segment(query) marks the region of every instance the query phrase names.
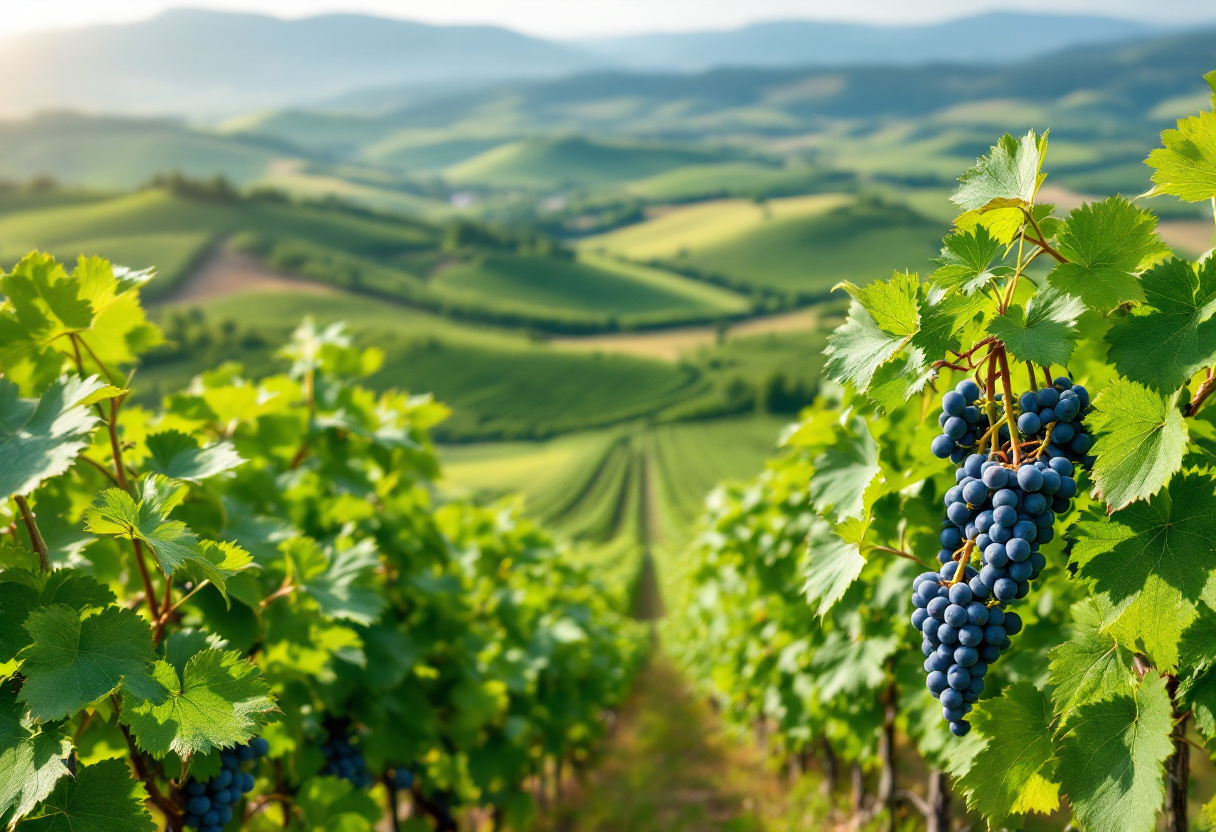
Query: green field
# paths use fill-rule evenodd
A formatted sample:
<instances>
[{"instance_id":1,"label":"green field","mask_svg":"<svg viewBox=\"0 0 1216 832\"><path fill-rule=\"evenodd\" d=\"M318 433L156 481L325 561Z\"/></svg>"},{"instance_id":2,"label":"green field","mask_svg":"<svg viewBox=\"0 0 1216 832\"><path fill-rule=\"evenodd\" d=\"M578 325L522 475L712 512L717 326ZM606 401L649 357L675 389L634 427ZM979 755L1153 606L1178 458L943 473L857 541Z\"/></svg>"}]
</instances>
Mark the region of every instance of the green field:
<instances>
[{"instance_id":1,"label":"green field","mask_svg":"<svg viewBox=\"0 0 1216 832\"><path fill-rule=\"evenodd\" d=\"M593 140L576 136L527 139L496 147L447 169L446 174L450 181L508 187L547 188L575 185L602 185L649 177L672 169L714 161L719 154L692 147Z\"/></svg>"},{"instance_id":2,"label":"green field","mask_svg":"<svg viewBox=\"0 0 1216 832\"><path fill-rule=\"evenodd\" d=\"M619 263L607 258L586 257L573 261L550 257L522 256L497 256L454 265L438 272L432 280L432 288L442 296L471 300L486 299L510 309L516 307L537 315L560 315L566 311L618 317L624 323L677 319L681 317L736 314L748 311L748 303L733 293L689 281L669 273Z\"/></svg>"},{"instance_id":3,"label":"green field","mask_svg":"<svg viewBox=\"0 0 1216 832\"><path fill-rule=\"evenodd\" d=\"M792 194L821 189L832 180L823 170L806 166L785 166L747 161L737 161L711 164L695 164L682 166L653 176L627 183L625 191L653 202L682 202L717 197L757 197L765 195Z\"/></svg>"},{"instance_id":4,"label":"green field","mask_svg":"<svg viewBox=\"0 0 1216 832\"><path fill-rule=\"evenodd\" d=\"M673 269L718 278L732 286L762 288L798 296L821 297L842 280L866 282L897 267L924 271L940 247L941 225L903 205L831 195L778 199L762 204L727 201L699 204L660 215L648 222L587 240L583 245L589 251L602 251L630 259L665 265Z\"/></svg>"}]
</instances>

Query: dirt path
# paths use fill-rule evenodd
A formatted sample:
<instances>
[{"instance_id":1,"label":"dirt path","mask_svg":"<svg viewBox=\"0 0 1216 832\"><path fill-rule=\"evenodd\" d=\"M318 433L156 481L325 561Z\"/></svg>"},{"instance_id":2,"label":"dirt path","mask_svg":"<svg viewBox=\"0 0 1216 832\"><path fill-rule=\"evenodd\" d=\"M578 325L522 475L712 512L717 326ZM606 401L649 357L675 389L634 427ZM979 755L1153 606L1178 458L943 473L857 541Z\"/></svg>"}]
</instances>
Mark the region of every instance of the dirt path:
<instances>
[{"instance_id":1,"label":"dirt path","mask_svg":"<svg viewBox=\"0 0 1216 832\"><path fill-rule=\"evenodd\" d=\"M661 359L675 362L688 353L717 343L718 331L714 325L665 329L660 331L557 338L549 342L557 348L579 351L592 351L627 354ZM729 326L726 335L727 340L776 333L807 331L814 329L818 320L818 311L812 308L746 320Z\"/></svg>"},{"instance_id":2,"label":"dirt path","mask_svg":"<svg viewBox=\"0 0 1216 832\"><path fill-rule=\"evenodd\" d=\"M568 792L559 811L557 827L568 832L758 832L766 827L759 809L781 804L780 783L766 768L760 753L728 738L705 702L690 695L682 678L659 652L643 672L600 759L595 763L583 786Z\"/></svg>"},{"instance_id":3,"label":"dirt path","mask_svg":"<svg viewBox=\"0 0 1216 832\"><path fill-rule=\"evenodd\" d=\"M220 245L210 259L206 262L168 299L168 303L197 303L235 294L259 291L271 291L316 294L333 294L336 290L327 286L273 271L252 257L232 250L226 245Z\"/></svg>"}]
</instances>

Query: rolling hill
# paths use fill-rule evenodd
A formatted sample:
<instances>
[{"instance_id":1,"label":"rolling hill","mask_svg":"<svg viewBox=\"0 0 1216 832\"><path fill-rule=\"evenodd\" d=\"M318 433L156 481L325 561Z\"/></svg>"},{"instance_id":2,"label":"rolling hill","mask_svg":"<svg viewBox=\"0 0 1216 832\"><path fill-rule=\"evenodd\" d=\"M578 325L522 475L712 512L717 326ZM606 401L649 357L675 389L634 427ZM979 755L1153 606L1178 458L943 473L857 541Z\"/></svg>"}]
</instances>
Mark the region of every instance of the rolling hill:
<instances>
[{"instance_id":1,"label":"rolling hill","mask_svg":"<svg viewBox=\"0 0 1216 832\"><path fill-rule=\"evenodd\" d=\"M472 183L506 187L549 188L576 185L600 185L650 177L674 169L692 165L702 165L722 158L722 154L692 147L668 146L650 143L604 142L577 136L528 139L499 146L447 169L446 176L456 183Z\"/></svg>"}]
</instances>

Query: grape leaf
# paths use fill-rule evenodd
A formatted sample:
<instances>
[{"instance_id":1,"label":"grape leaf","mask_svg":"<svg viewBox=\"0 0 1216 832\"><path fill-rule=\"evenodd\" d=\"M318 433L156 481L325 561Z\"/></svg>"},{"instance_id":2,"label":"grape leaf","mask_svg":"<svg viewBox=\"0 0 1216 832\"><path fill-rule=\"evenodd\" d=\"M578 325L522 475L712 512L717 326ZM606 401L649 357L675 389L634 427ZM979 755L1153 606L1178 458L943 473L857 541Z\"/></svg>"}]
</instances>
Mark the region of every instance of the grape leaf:
<instances>
[{"instance_id":1,"label":"grape leaf","mask_svg":"<svg viewBox=\"0 0 1216 832\"><path fill-rule=\"evenodd\" d=\"M1138 502L1108 516L1098 508L1087 509L1075 527L1073 557L1078 564L1078 575L1093 582L1094 590L1108 596L1114 608L1107 614L1104 628L1126 616L1133 602L1142 601L1136 612L1136 636L1143 641L1161 669L1174 665L1178 658L1178 638L1216 565L1216 481L1206 474L1190 473L1177 476L1168 490L1148 503Z\"/></svg>"},{"instance_id":2,"label":"grape leaf","mask_svg":"<svg viewBox=\"0 0 1216 832\"><path fill-rule=\"evenodd\" d=\"M974 228L954 233L945 238L940 257L937 262L942 265L928 279L932 285L946 292L961 292L966 295L970 295L983 288L997 276L991 271L992 260L1003 247L1000 241L991 236L987 228L979 224Z\"/></svg>"},{"instance_id":3,"label":"grape leaf","mask_svg":"<svg viewBox=\"0 0 1216 832\"><path fill-rule=\"evenodd\" d=\"M1028 205L1032 203L1040 181L1039 173L1047 142L1046 133L1039 139L1032 130L1020 139L1006 133L992 149L959 178L960 188L950 199L963 210L976 210L990 206L996 200L1010 200Z\"/></svg>"},{"instance_id":4,"label":"grape leaf","mask_svg":"<svg viewBox=\"0 0 1216 832\"><path fill-rule=\"evenodd\" d=\"M858 693L879 688L886 679L885 661L899 649L900 638L893 635L853 640L843 632L837 630L830 633L823 644L814 654L811 664L820 687L820 697L825 703L842 693Z\"/></svg>"},{"instance_id":5,"label":"grape leaf","mask_svg":"<svg viewBox=\"0 0 1216 832\"><path fill-rule=\"evenodd\" d=\"M1152 832L1164 794L1164 761L1173 753L1171 705L1163 677L1149 673L1135 691L1079 708L1071 720L1059 746L1057 770L1062 788L1083 828L1092 832Z\"/></svg>"},{"instance_id":6,"label":"grape leaf","mask_svg":"<svg viewBox=\"0 0 1216 832\"><path fill-rule=\"evenodd\" d=\"M69 469L78 455L89 446L98 418L87 406L111 390L95 376L84 379L74 376L63 376L54 382L38 400L20 398L17 385L5 378L0 378L0 496L27 495L44 480L61 474Z\"/></svg>"},{"instance_id":7,"label":"grape leaf","mask_svg":"<svg viewBox=\"0 0 1216 832\"><path fill-rule=\"evenodd\" d=\"M367 792L356 788L348 781L335 777L312 777L307 779L301 788L295 803L306 819L310 829L331 829L343 832L373 832L382 814L381 808Z\"/></svg>"},{"instance_id":8,"label":"grape leaf","mask_svg":"<svg viewBox=\"0 0 1216 832\"><path fill-rule=\"evenodd\" d=\"M92 324L93 310L89 301L79 296L79 282L69 277L65 269L50 255L39 252L32 252L24 257L11 271L0 280L0 291L11 305L11 319L19 326L13 329L5 328L6 342L11 344L20 337L39 346L44 346L65 335L86 329Z\"/></svg>"},{"instance_id":9,"label":"grape leaf","mask_svg":"<svg viewBox=\"0 0 1216 832\"><path fill-rule=\"evenodd\" d=\"M1144 162L1155 170L1151 177L1154 185L1146 195L1151 196L1170 194L1191 202L1206 200L1216 195L1216 112L1209 111L1177 121L1177 129L1166 130L1161 135L1163 147L1153 150Z\"/></svg>"},{"instance_id":10,"label":"grape leaf","mask_svg":"<svg viewBox=\"0 0 1216 832\"><path fill-rule=\"evenodd\" d=\"M866 489L880 470L878 462L878 447L870 433L864 419L857 418L850 421L848 427L836 429L837 441L814 460L815 472L809 486L810 499L817 511L829 519L839 522L852 517L860 517L864 511L863 500Z\"/></svg>"},{"instance_id":11,"label":"grape leaf","mask_svg":"<svg viewBox=\"0 0 1216 832\"><path fill-rule=\"evenodd\" d=\"M1216 258L1210 258L1197 269L1189 262L1173 258L1143 274L1140 281L1148 304L1112 327L1105 338L1110 345L1108 354L1118 371L1133 381L1165 391L1173 391L1200 369L1216 362Z\"/></svg>"},{"instance_id":12,"label":"grape leaf","mask_svg":"<svg viewBox=\"0 0 1216 832\"><path fill-rule=\"evenodd\" d=\"M208 548L200 546L197 538L182 521L168 520L168 515L176 503L181 489L179 485L157 474L148 474L140 482L140 498L138 502L122 489L112 488L103 491L85 513L86 529L90 533L126 537L144 542L151 551L161 572L170 576L180 568L186 567L209 580L223 593L226 588L226 579L250 563L248 555L235 560L228 557L234 550L221 546Z\"/></svg>"},{"instance_id":13,"label":"grape leaf","mask_svg":"<svg viewBox=\"0 0 1216 832\"><path fill-rule=\"evenodd\" d=\"M374 623L387 603L376 587L374 574L380 563L374 540L367 538L357 544L339 552L321 548L313 539L300 537L283 545L295 576L305 592L327 617L352 621L366 625Z\"/></svg>"},{"instance_id":14,"label":"grape leaf","mask_svg":"<svg viewBox=\"0 0 1216 832\"><path fill-rule=\"evenodd\" d=\"M807 541L808 551L802 573L804 581L803 590L807 603L816 608L816 615L824 616L844 594L860 573L866 562L856 542L848 542L840 537L827 521L817 518L811 527Z\"/></svg>"},{"instance_id":15,"label":"grape leaf","mask_svg":"<svg viewBox=\"0 0 1216 832\"><path fill-rule=\"evenodd\" d=\"M1091 453L1096 459L1090 473L1111 510L1120 510L1134 501L1147 499L1158 492L1180 468L1188 440L1186 422L1171 400L1132 381L1116 379L1099 393L1087 418L1088 428L1096 438Z\"/></svg>"},{"instance_id":16,"label":"grape leaf","mask_svg":"<svg viewBox=\"0 0 1216 832\"><path fill-rule=\"evenodd\" d=\"M915 275L896 273L890 280L876 282L861 288L847 283L841 285L853 296L848 319L830 336L825 353L827 357L827 371L831 377L843 383L850 383L864 392L878 367L892 358L912 337L919 329L920 321L918 300L919 280Z\"/></svg>"},{"instance_id":17,"label":"grape leaf","mask_svg":"<svg viewBox=\"0 0 1216 832\"><path fill-rule=\"evenodd\" d=\"M23 648L31 642L31 636L23 626L32 610L54 604L64 604L80 611L90 607L103 607L114 601L115 596L108 588L97 583L92 577L72 569L60 569L49 573L33 572L21 569L10 569L0 573L0 662L8 662Z\"/></svg>"},{"instance_id":18,"label":"grape leaf","mask_svg":"<svg viewBox=\"0 0 1216 832\"><path fill-rule=\"evenodd\" d=\"M75 778L62 778L43 805L40 817L27 819L18 827L23 832L154 832L156 826L145 806L147 795L142 781L132 778L128 762L123 759L107 759L92 765L79 767Z\"/></svg>"},{"instance_id":19,"label":"grape leaf","mask_svg":"<svg viewBox=\"0 0 1216 832\"><path fill-rule=\"evenodd\" d=\"M1048 277L1048 283L1059 291L1078 297L1089 308L1104 312L1129 301L1143 301L1145 297L1136 274L1154 258L1168 251L1155 232L1157 217L1149 211L1140 209L1121 197L1116 196L1095 204L1085 204L1073 211L1057 236L1059 252L1070 262L1058 264Z\"/></svg>"},{"instance_id":20,"label":"grape leaf","mask_svg":"<svg viewBox=\"0 0 1216 832\"><path fill-rule=\"evenodd\" d=\"M59 726L47 726L39 731L37 726L27 725L25 719L27 709L17 704L16 694L8 691L0 691L0 818L11 810L13 818L20 818L27 814L50 793L59 779L69 773L65 763L72 744Z\"/></svg>"},{"instance_id":21,"label":"grape leaf","mask_svg":"<svg viewBox=\"0 0 1216 832\"><path fill-rule=\"evenodd\" d=\"M122 721L130 726L140 748L159 759L172 751L184 758L197 754L207 754L214 748L227 748L247 741L258 733L275 707L269 686L261 679L258 667L242 658L238 652L209 649L197 653L188 660L180 677L173 665L166 661L157 661L153 672L154 680L163 687L161 696L155 699L142 699L124 691Z\"/></svg>"},{"instance_id":22,"label":"grape leaf","mask_svg":"<svg viewBox=\"0 0 1216 832\"><path fill-rule=\"evenodd\" d=\"M32 715L44 721L63 719L115 690L120 684L142 694L155 689L148 672L154 659L151 631L146 621L127 608L109 607L82 619L81 614L67 605L55 604L32 612L24 625L34 639L19 655L26 680L19 695L19 700L29 704Z\"/></svg>"},{"instance_id":23,"label":"grape leaf","mask_svg":"<svg viewBox=\"0 0 1216 832\"><path fill-rule=\"evenodd\" d=\"M1180 685L1179 696L1190 708L1198 729L1209 739L1216 738L1216 673L1213 669L1216 664L1216 611L1205 604L1201 604L1195 619L1183 633L1179 649L1181 667L1192 669L1192 674Z\"/></svg>"},{"instance_id":24,"label":"grape leaf","mask_svg":"<svg viewBox=\"0 0 1216 832\"><path fill-rule=\"evenodd\" d=\"M1076 321L1085 312L1085 306L1079 299L1066 294L1061 294L1050 287L1045 287L1027 302L1025 313L1017 304L1008 308L1005 315L993 317L986 331L1004 342L1014 361L1029 361L1043 366L1066 365L1071 357L1077 336Z\"/></svg>"},{"instance_id":25,"label":"grape leaf","mask_svg":"<svg viewBox=\"0 0 1216 832\"><path fill-rule=\"evenodd\" d=\"M1065 714L1081 705L1109 698L1127 690L1132 680L1130 668L1114 638L1101 630L1107 610L1103 610L1099 596L1085 599L1072 607L1073 625L1071 639L1050 650L1050 681L1056 713Z\"/></svg>"},{"instance_id":26,"label":"grape leaf","mask_svg":"<svg viewBox=\"0 0 1216 832\"><path fill-rule=\"evenodd\" d=\"M1053 713L1046 694L1027 682L1019 682L1006 689L999 697L981 702L970 717L974 729L986 740L983 749L976 754L970 768L960 782L967 793L968 807L981 813L992 827L1001 826L1006 818L1031 812L1050 813L1058 809L1060 785L1054 779Z\"/></svg>"},{"instance_id":27,"label":"grape leaf","mask_svg":"<svg viewBox=\"0 0 1216 832\"><path fill-rule=\"evenodd\" d=\"M170 479L199 483L204 479L232 470L244 462L230 442L220 441L201 447L196 438L175 430L169 430L150 435L146 439L149 457L145 464L147 469Z\"/></svg>"}]
</instances>

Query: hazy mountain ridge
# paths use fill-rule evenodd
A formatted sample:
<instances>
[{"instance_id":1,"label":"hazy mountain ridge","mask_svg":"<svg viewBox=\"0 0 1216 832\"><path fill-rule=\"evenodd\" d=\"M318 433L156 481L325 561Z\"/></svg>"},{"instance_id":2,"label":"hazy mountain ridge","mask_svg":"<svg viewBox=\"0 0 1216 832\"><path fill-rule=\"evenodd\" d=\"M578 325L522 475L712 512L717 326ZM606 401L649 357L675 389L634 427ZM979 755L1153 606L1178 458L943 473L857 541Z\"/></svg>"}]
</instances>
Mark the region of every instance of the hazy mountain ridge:
<instances>
[{"instance_id":1,"label":"hazy mountain ridge","mask_svg":"<svg viewBox=\"0 0 1216 832\"><path fill-rule=\"evenodd\" d=\"M580 46L622 67L636 70L701 71L719 67L766 67L865 64L911 65L929 62L1009 63L1072 46L1131 39L1156 34L1162 29L1142 22L1091 16L990 13L942 23L912 26L884 26L837 22L793 20L766 22L726 31L651 34L577 41Z\"/></svg>"},{"instance_id":2,"label":"hazy mountain ridge","mask_svg":"<svg viewBox=\"0 0 1216 832\"><path fill-rule=\"evenodd\" d=\"M990 63L1097 40L1110 42L1156 31L1144 24L1098 17L1058 17L1043 15L983 15L933 26L889 27L797 21L755 25L734 31L641 36L584 42L554 42L495 27L439 26L359 15L328 15L288 21L259 15L179 9L136 23L28 35L7 40L0 51L0 115L16 115L51 109L138 114L174 114L200 118L225 117L262 109L313 106L328 99L346 99L369 110L367 89L373 103L390 95L415 97L421 88L494 84L525 79L563 78L588 72L641 68L685 72L725 66L902 65L947 61ZM423 95L422 106L438 104L433 96Z\"/></svg>"}]
</instances>

